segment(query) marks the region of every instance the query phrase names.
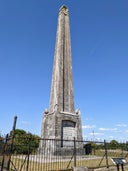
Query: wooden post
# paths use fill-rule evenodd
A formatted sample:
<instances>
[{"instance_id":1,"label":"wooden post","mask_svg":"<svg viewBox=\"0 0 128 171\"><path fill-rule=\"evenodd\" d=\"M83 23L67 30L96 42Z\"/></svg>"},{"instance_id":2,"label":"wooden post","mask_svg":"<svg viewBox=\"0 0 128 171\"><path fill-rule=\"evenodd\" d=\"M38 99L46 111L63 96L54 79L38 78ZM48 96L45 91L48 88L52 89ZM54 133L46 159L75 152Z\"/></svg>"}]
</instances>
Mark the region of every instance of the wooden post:
<instances>
[{"instance_id":1,"label":"wooden post","mask_svg":"<svg viewBox=\"0 0 128 171\"><path fill-rule=\"evenodd\" d=\"M17 116L14 117L13 127L11 133L11 137L9 138L11 138L10 142L11 140L10 144L11 143L10 147L10 151L9 158L7 165L7 170L9 170L10 166L11 156L12 154L13 144L15 133L16 124L17 120Z\"/></svg>"},{"instance_id":2,"label":"wooden post","mask_svg":"<svg viewBox=\"0 0 128 171\"><path fill-rule=\"evenodd\" d=\"M109 168L108 161L108 160L107 147L106 141L104 140L105 153L106 160L106 164L107 168Z\"/></svg>"},{"instance_id":3,"label":"wooden post","mask_svg":"<svg viewBox=\"0 0 128 171\"><path fill-rule=\"evenodd\" d=\"M3 156L1 166L1 171L3 171L5 158L6 153L5 155L7 147L8 133L5 138L5 140L3 148Z\"/></svg>"}]
</instances>

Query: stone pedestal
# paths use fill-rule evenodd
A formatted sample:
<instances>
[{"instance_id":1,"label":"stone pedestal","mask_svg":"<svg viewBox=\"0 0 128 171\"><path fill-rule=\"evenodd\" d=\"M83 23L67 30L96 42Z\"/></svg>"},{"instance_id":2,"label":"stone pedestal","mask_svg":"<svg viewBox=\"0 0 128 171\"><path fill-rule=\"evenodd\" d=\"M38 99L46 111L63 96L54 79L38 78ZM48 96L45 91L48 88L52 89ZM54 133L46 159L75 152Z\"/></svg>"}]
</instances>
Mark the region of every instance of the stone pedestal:
<instances>
[{"instance_id":1,"label":"stone pedestal","mask_svg":"<svg viewBox=\"0 0 128 171\"><path fill-rule=\"evenodd\" d=\"M75 113L59 112L57 111L53 113L44 113L41 136L43 138L56 139L73 140L75 138L77 140L82 140L82 131L80 113ZM66 146L66 143L64 143L60 145L62 146ZM69 145L67 141L68 146L70 146L70 143Z\"/></svg>"},{"instance_id":2,"label":"stone pedestal","mask_svg":"<svg viewBox=\"0 0 128 171\"><path fill-rule=\"evenodd\" d=\"M41 141L40 145L40 149L47 151L47 153L51 153L54 155L69 156L67 155L72 156L74 153L74 148L76 148L76 151L77 155L82 155L84 151L83 148L82 135L81 120L80 116L80 112L74 113L70 113L54 111L56 112L52 113L45 112L44 115L43 119L41 136L44 140Z\"/></svg>"}]
</instances>

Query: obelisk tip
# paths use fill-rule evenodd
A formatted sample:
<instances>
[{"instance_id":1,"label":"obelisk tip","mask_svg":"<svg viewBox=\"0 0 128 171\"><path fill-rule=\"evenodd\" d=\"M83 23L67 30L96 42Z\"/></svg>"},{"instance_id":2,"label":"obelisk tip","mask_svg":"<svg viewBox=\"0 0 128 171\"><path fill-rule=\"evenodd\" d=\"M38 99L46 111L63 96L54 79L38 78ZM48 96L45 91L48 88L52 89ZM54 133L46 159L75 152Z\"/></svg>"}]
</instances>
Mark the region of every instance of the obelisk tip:
<instances>
[{"instance_id":1,"label":"obelisk tip","mask_svg":"<svg viewBox=\"0 0 128 171\"><path fill-rule=\"evenodd\" d=\"M64 9L67 10L68 8L64 5L62 5L59 10L60 11Z\"/></svg>"}]
</instances>

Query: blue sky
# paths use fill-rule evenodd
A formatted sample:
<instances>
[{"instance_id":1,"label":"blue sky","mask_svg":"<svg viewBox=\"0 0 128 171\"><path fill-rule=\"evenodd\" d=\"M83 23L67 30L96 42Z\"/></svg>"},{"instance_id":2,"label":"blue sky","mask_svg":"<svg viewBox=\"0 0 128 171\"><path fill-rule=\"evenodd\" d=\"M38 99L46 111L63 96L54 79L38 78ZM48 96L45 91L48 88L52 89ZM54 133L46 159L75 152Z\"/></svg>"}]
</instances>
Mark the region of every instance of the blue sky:
<instances>
[{"instance_id":1,"label":"blue sky","mask_svg":"<svg viewBox=\"0 0 128 171\"><path fill-rule=\"evenodd\" d=\"M94 139L107 140L116 139L120 141L124 141L128 140L128 9L127 11L128 1L126 0L119 1L115 0L30 0L5 0L0 2L0 134L7 134L12 128L13 118L16 114L18 117L17 124L17 128L22 129L40 135L43 110L49 107L49 102L52 71L58 12L59 8L64 4L69 8L72 50L73 73L75 104L75 109L80 108L83 128L83 135L85 139Z\"/></svg>"}]
</instances>

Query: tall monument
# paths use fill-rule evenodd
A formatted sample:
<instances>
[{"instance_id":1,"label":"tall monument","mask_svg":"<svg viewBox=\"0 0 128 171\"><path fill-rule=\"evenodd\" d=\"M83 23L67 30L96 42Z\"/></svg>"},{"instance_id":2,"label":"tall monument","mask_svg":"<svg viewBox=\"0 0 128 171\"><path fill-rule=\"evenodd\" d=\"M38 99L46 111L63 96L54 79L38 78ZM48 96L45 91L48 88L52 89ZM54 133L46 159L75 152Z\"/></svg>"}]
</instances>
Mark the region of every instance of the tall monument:
<instances>
[{"instance_id":1,"label":"tall monument","mask_svg":"<svg viewBox=\"0 0 128 171\"><path fill-rule=\"evenodd\" d=\"M42 138L59 139L64 139L73 140L74 136L77 140L82 140L82 132L81 121L80 112L78 109L75 113L74 106L74 93L73 89L72 70L72 61L71 52L70 33L69 18L68 9L66 6L62 6L59 11L58 22L56 38L56 44L55 48L54 61L52 79L51 89L50 100L50 105L49 110L45 110L44 113L41 132L41 136ZM66 145L64 144L62 140L60 146L63 147Z\"/></svg>"}]
</instances>

